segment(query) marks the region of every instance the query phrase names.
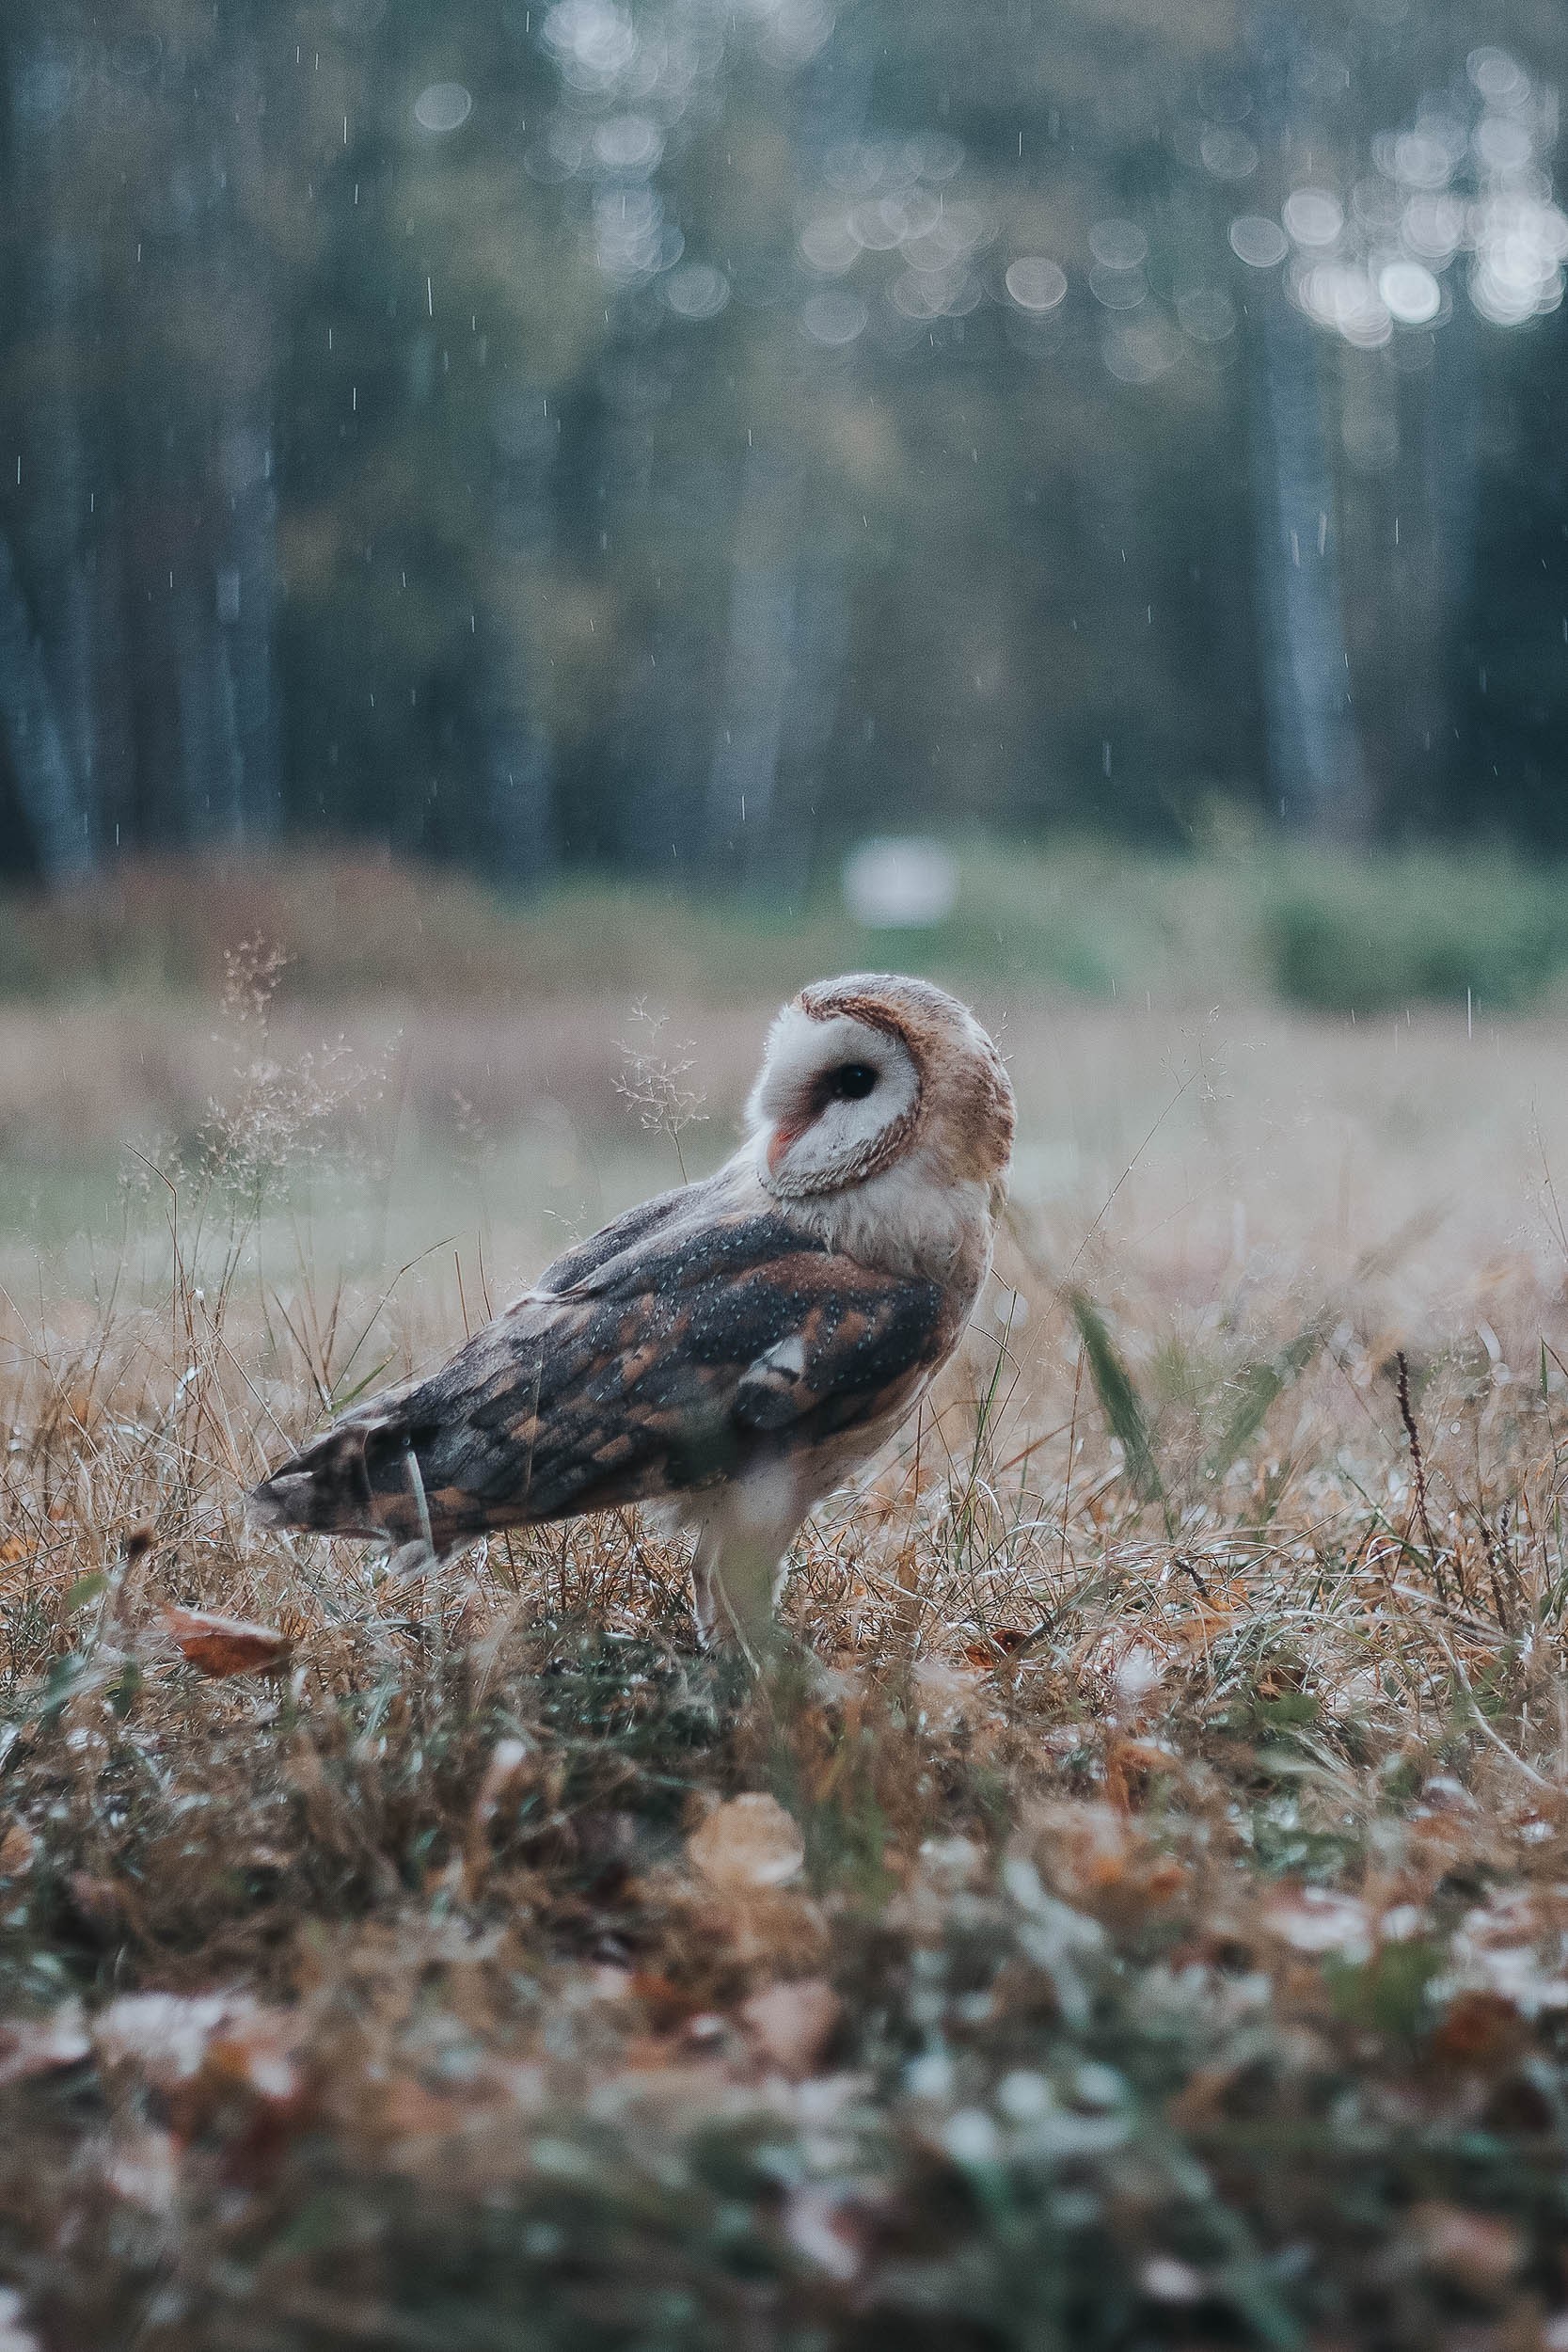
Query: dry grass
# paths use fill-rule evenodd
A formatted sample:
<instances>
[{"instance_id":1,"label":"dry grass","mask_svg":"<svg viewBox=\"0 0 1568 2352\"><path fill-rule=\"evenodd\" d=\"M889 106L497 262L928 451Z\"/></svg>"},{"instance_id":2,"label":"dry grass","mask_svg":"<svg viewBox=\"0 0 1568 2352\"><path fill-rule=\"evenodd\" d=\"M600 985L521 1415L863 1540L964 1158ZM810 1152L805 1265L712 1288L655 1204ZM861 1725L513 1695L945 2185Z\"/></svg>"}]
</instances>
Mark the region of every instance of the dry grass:
<instances>
[{"instance_id":1,"label":"dry grass","mask_svg":"<svg viewBox=\"0 0 1568 2352\"><path fill-rule=\"evenodd\" d=\"M611 1078L625 1003L525 1045L557 1068L559 1120L426 1136L449 1197L421 1193L372 1030L301 1099L299 1037L223 1047L229 1107L123 1207L120 1234L11 1282L0 1517L0 2345L19 2347L772 2347L1449 2346L1453 2352L1560 2352L1568 2343L1568 1716L1564 1702L1565 1244L1550 1195L1563 1045L1546 1030L1317 1029L1259 1014L1215 1022L1003 1006L1027 1125L1004 1280L943 1391L864 1490L832 1505L798 1545L784 1655L760 1689L693 1654L680 1559L629 1514L475 1549L436 1592L384 1593L362 1553L248 1532L237 1498L260 1464L371 1375L428 1355L539 1256L549 1230L673 1174L584 1106ZM282 1674L205 1679L169 1634L171 1604L220 1610L289 1635ZM675 1009L669 1035L697 1038L716 1153L757 1030ZM758 1884L731 1799L765 1793L797 1824L800 1868ZM368 1163L334 1165L344 1123L372 1136ZM384 1296L409 1241L445 1245Z\"/></svg>"}]
</instances>

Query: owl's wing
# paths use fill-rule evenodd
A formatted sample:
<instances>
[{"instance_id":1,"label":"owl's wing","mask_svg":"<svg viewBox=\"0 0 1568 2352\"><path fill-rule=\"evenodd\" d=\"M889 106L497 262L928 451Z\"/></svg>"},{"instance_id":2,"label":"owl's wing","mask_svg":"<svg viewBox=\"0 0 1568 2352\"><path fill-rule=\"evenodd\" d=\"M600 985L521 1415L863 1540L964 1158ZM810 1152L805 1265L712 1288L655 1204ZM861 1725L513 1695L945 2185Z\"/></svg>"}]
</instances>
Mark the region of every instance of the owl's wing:
<instances>
[{"instance_id":1,"label":"owl's wing","mask_svg":"<svg viewBox=\"0 0 1568 2352\"><path fill-rule=\"evenodd\" d=\"M712 1178L668 1191L625 1212L583 1242L573 1245L547 1266L532 1287L532 1295L559 1295L570 1290L584 1291L613 1279L619 1265L673 1223L701 1221L719 1189Z\"/></svg>"},{"instance_id":2,"label":"owl's wing","mask_svg":"<svg viewBox=\"0 0 1568 2352\"><path fill-rule=\"evenodd\" d=\"M890 1417L908 1404L952 1348L961 1318L941 1284L876 1271L829 1248L780 1213L712 1215L669 1216L570 1284L531 1294L475 1338L431 1378L362 1407L288 1463L256 1493L259 1511L277 1522L411 1540L428 1531L438 1550L474 1533L689 1490Z\"/></svg>"}]
</instances>

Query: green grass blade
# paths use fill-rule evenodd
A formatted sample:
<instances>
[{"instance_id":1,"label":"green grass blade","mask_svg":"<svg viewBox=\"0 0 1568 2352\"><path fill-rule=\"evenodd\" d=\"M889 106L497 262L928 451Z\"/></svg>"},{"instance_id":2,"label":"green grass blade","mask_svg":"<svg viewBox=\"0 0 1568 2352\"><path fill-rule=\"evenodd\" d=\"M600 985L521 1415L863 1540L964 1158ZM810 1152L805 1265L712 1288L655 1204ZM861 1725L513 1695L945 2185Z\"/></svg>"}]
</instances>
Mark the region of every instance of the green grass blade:
<instances>
[{"instance_id":1,"label":"green grass blade","mask_svg":"<svg viewBox=\"0 0 1568 2352\"><path fill-rule=\"evenodd\" d=\"M1094 1301L1084 1291L1074 1290L1070 1295L1071 1307L1080 1332L1094 1386L1109 1427L1121 1443L1129 1484L1144 1501L1161 1501L1164 1491L1155 1458L1149 1422L1132 1379Z\"/></svg>"},{"instance_id":2,"label":"green grass blade","mask_svg":"<svg viewBox=\"0 0 1568 2352\"><path fill-rule=\"evenodd\" d=\"M1236 1384L1236 1404L1205 1459L1205 1471L1210 1478L1221 1478L1253 1439L1277 1398L1302 1375L1327 1336L1325 1320L1320 1316L1310 1321L1276 1357L1246 1366Z\"/></svg>"}]
</instances>

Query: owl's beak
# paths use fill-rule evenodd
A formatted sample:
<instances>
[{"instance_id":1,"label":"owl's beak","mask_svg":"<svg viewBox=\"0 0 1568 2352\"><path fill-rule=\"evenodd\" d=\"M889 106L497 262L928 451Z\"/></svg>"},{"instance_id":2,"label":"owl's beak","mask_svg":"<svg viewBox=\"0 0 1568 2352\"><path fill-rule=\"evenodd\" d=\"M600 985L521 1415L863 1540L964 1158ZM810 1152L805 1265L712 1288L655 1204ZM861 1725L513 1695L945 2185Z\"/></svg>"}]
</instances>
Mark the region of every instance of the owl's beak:
<instances>
[{"instance_id":1,"label":"owl's beak","mask_svg":"<svg viewBox=\"0 0 1568 2352\"><path fill-rule=\"evenodd\" d=\"M801 1133L805 1122L796 1123L781 1122L775 1129L768 1142L766 1156L769 1173L776 1172L783 1159L793 1147Z\"/></svg>"}]
</instances>

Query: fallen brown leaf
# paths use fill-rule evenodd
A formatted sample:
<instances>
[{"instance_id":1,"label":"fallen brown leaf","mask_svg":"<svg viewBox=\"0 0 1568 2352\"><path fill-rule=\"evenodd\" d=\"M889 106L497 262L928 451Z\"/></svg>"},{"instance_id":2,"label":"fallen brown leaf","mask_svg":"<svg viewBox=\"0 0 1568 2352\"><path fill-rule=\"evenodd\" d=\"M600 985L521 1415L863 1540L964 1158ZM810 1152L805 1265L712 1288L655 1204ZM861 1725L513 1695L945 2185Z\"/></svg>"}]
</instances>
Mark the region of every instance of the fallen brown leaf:
<instances>
[{"instance_id":1,"label":"fallen brown leaf","mask_svg":"<svg viewBox=\"0 0 1568 2352\"><path fill-rule=\"evenodd\" d=\"M55 2072L81 2062L91 2054L91 2043L85 2029L80 2005L72 2000L44 2018L0 2023L0 2086Z\"/></svg>"},{"instance_id":2,"label":"fallen brown leaf","mask_svg":"<svg viewBox=\"0 0 1568 2352\"><path fill-rule=\"evenodd\" d=\"M32 1833L19 1820L10 1824L0 1838L0 1878L12 1878L22 1876L31 1867L37 1842Z\"/></svg>"},{"instance_id":3,"label":"fallen brown leaf","mask_svg":"<svg viewBox=\"0 0 1568 2352\"><path fill-rule=\"evenodd\" d=\"M784 2197L781 2217L784 2234L796 2252L829 2278L845 2284L854 2279L864 2261L863 2231L855 2226L858 2218L845 2190L837 2184L808 2182L793 2186Z\"/></svg>"},{"instance_id":4,"label":"fallen brown leaf","mask_svg":"<svg viewBox=\"0 0 1568 2352\"><path fill-rule=\"evenodd\" d=\"M82 1924L110 1941L123 1931L127 1915L124 1887L114 1881L85 1870L68 1873L66 1883L72 1903Z\"/></svg>"},{"instance_id":5,"label":"fallen brown leaf","mask_svg":"<svg viewBox=\"0 0 1568 2352\"><path fill-rule=\"evenodd\" d=\"M657 1968L635 1971L628 1979L628 1991L641 2002L655 2031L673 2031L707 2007L702 1991L678 1981Z\"/></svg>"},{"instance_id":6,"label":"fallen brown leaf","mask_svg":"<svg viewBox=\"0 0 1568 2352\"><path fill-rule=\"evenodd\" d=\"M287 1665L293 1649L288 1636L273 1629L211 1613L174 1607L165 1612L165 1625L187 1660L214 1679L245 1674L278 1672Z\"/></svg>"},{"instance_id":7,"label":"fallen brown leaf","mask_svg":"<svg viewBox=\"0 0 1568 2352\"><path fill-rule=\"evenodd\" d=\"M1433 2046L1443 2057L1463 2065L1484 2065L1510 2055L1518 2047L1524 2030L1516 2007L1500 1994L1479 1988L1464 1991L1455 1997L1433 2036Z\"/></svg>"},{"instance_id":8,"label":"fallen brown leaf","mask_svg":"<svg viewBox=\"0 0 1568 2352\"><path fill-rule=\"evenodd\" d=\"M284 2012L262 2006L243 1993L176 1994L154 1992L118 1996L95 2019L94 2036L100 2058L107 2067L130 2067L166 2101L170 2126L181 2138L196 2137L218 2117L229 2119L233 2143L230 2154L250 2164L263 2157L298 2123L309 2105L310 2086L296 2050L297 2030Z\"/></svg>"},{"instance_id":9,"label":"fallen brown leaf","mask_svg":"<svg viewBox=\"0 0 1568 2352\"><path fill-rule=\"evenodd\" d=\"M159 2125L134 2131L114 2144L103 2159L102 2178L116 2196L150 2214L164 2216L173 2212L179 2193L181 2144L174 2134Z\"/></svg>"},{"instance_id":10,"label":"fallen brown leaf","mask_svg":"<svg viewBox=\"0 0 1568 2352\"><path fill-rule=\"evenodd\" d=\"M714 1885L734 1889L781 1886L799 1875L804 1864L804 1846L798 1825L774 1797L754 1791L719 1804L688 1841L688 1855L693 1867Z\"/></svg>"},{"instance_id":11,"label":"fallen brown leaf","mask_svg":"<svg viewBox=\"0 0 1568 2352\"><path fill-rule=\"evenodd\" d=\"M1430 2270L1469 2293L1485 2298L1505 2289L1519 2265L1524 2251L1519 2231L1506 2218L1433 2201L1413 2206L1407 2220Z\"/></svg>"},{"instance_id":12,"label":"fallen brown leaf","mask_svg":"<svg viewBox=\"0 0 1568 2352\"><path fill-rule=\"evenodd\" d=\"M965 1645L962 1654L969 1662L979 1667L990 1667L995 1663L997 1652L1008 1656L1028 1646L1042 1629L1009 1626L993 1628L986 1640Z\"/></svg>"},{"instance_id":13,"label":"fallen brown leaf","mask_svg":"<svg viewBox=\"0 0 1568 2352\"><path fill-rule=\"evenodd\" d=\"M773 1984L751 1995L739 2008L739 2019L750 2040L767 2061L795 2080L816 2072L838 2026L843 2007L832 1987L820 1978Z\"/></svg>"}]
</instances>

